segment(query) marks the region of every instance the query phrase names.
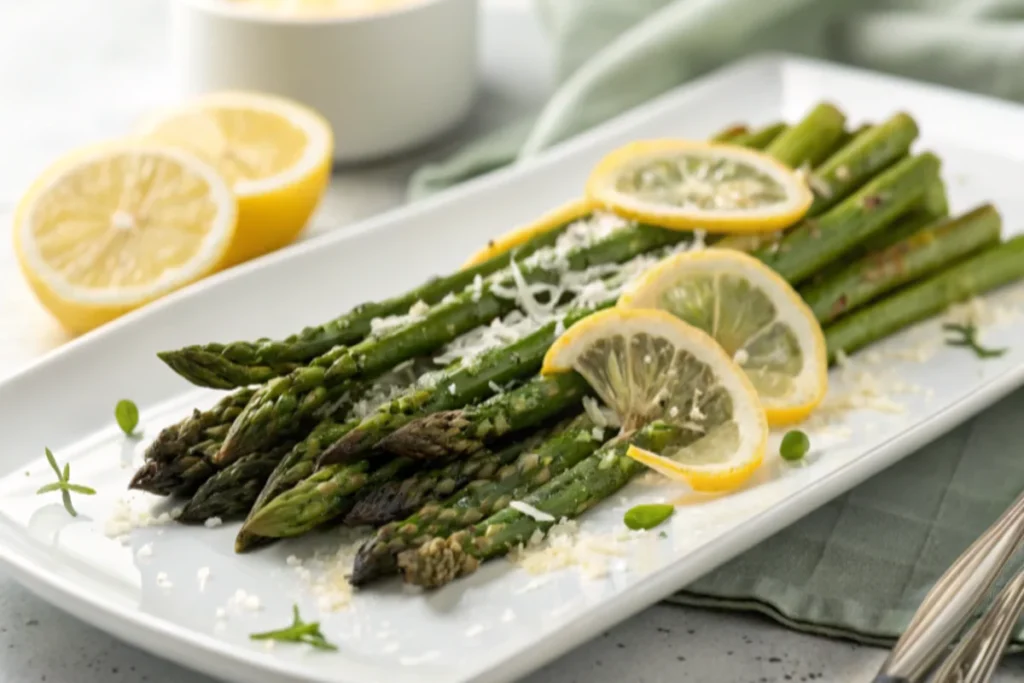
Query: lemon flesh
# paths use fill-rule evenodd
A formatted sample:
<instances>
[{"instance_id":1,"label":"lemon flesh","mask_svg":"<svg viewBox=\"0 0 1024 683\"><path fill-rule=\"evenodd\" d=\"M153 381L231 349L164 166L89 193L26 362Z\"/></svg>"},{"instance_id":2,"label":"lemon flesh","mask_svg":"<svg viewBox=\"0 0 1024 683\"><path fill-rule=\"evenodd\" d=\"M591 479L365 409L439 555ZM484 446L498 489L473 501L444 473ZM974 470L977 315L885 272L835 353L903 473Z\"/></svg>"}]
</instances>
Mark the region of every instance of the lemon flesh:
<instances>
[{"instance_id":1,"label":"lemon flesh","mask_svg":"<svg viewBox=\"0 0 1024 683\"><path fill-rule=\"evenodd\" d=\"M628 144L606 156L591 173L587 185L587 195L595 204L628 218L669 228L751 233L771 232L793 224L803 217L813 200L813 195L802 176L765 154L733 145L700 143L683 140L649 140Z\"/></svg>"},{"instance_id":2,"label":"lemon flesh","mask_svg":"<svg viewBox=\"0 0 1024 683\"><path fill-rule=\"evenodd\" d=\"M142 128L145 135L162 143L186 149L209 162L228 180L239 201L238 228L227 257L227 265L233 265L273 251L294 241L309 222L326 188L330 175L333 151L333 136L328 123L317 113L295 102L262 94L226 92L206 95L152 117Z\"/></svg>"},{"instance_id":3,"label":"lemon flesh","mask_svg":"<svg viewBox=\"0 0 1024 683\"><path fill-rule=\"evenodd\" d=\"M65 326L76 332L85 331L216 270L223 261L235 227L235 200L225 181L208 164L178 150L126 142L106 145L86 152L75 153L51 167L23 197L15 218L15 245L21 267L35 293Z\"/></svg>"},{"instance_id":4,"label":"lemon flesh","mask_svg":"<svg viewBox=\"0 0 1024 683\"><path fill-rule=\"evenodd\" d=\"M768 426L756 392L742 371L732 363L715 341L702 332L664 311L613 309L590 316L568 330L549 350L542 371L547 373L574 370L582 375L601 399L618 416L624 432L632 432L658 419L678 427L678 435L659 455L636 450L630 456L657 470L702 490L720 490L739 486L762 462Z\"/></svg>"}]
</instances>

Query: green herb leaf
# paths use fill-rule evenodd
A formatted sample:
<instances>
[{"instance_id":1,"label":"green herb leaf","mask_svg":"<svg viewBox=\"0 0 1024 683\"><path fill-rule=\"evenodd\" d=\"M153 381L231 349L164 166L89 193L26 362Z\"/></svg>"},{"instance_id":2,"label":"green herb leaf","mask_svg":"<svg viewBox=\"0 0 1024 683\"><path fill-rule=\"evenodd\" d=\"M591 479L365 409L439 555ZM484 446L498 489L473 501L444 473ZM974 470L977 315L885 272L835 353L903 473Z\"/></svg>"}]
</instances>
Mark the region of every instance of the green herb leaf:
<instances>
[{"instance_id":1,"label":"green herb leaf","mask_svg":"<svg viewBox=\"0 0 1024 683\"><path fill-rule=\"evenodd\" d=\"M674 512L674 506L667 504L647 504L635 506L627 511L624 516L624 522L627 527L634 530L648 530L656 527L669 518Z\"/></svg>"},{"instance_id":2,"label":"green herb leaf","mask_svg":"<svg viewBox=\"0 0 1024 683\"><path fill-rule=\"evenodd\" d=\"M802 459L810 450L810 441L807 435L803 432L799 430L791 430L785 434L780 445L780 456L787 461L797 461Z\"/></svg>"},{"instance_id":3,"label":"green herb leaf","mask_svg":"<svg viewBox=\"0 0 1024 683\"><path fill-rule=\"evenodd\" d=\"M251 640L271 640L283 642L290 642L305 643L317 649L328 651L337 651L337 647L326 640L320 630L319 622L304 623L300 618L298 606L293 604L293 622L291 626L283 629L249 635Z\"/></svg>"},{"instance_id":4,"label":"green herb leaf","mask_svg":"<svg viewBox=\"0 0 1024 683\"><path fill-rule=\"evenodd\" d=\"M139 412L137 407L131 400L123 399L116 404L114 413L118 425L125 434L132 437L139 420Z\"/></svg>"},{"instance_id":5,"label":"green herb leaf","mask_svg":"<svg viewBox=\"0 0 1024 683\"><path fill-rule=\"evenodd\" d=\"M943 325L943 330L960 335L947 338L945 343L949 346L970 348L979 358L984 359L1000 357L1007 352L1006 348L995 349L983 347L978 341L978 330L975 324L970 321L965 324L948 323Z\"/></svg>"},{"instance_id":6,"label":"green herb leaf","mask_svg":"<svg viewBox=\"0 0 1024 683\"><path fill-rule=\"evenodd\" d=\"M78 513L73 506L70 493L74 492L84 495L95 495L96 491L90 487L70 483L70 463L66 463L63 472L49 448L45 448L45 453L47 461L57 476L58 481L41 487L36 491L37 495L60 491L64 506L71 516L77 517Z\"/></svg>"}]
</instances>

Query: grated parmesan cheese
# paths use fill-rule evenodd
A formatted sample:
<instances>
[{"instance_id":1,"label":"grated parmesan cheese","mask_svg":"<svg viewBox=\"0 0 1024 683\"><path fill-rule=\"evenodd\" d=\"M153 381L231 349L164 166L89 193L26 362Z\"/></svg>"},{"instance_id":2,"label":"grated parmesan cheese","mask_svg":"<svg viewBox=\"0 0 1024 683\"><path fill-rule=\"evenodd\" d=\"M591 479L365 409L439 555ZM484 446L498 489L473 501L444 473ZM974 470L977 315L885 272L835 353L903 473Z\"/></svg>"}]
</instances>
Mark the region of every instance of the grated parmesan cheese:
<instances>
[{"instance_id":1,"label":"grated parmesan cheese","mask_svg":"<svg viewBox=\"0 0 1024 683\"><path fill-rule=\"evenodd\" d=\"M223 524L223 520L219 517L214 516L209 518L204 521L204 526L210 529L218 527Z\"/></svg>"},{"instance_id":2,"label":"grated parmesan cheese","mask_svg":"<svg viewBox=\"0 0 1024 683\"><path fill-rule=\"evenodd\" d=\"M584 410L589 419L595 423L598 427L605 427L609 426L604 412L596 400L592 397L586 395L582 400Z\"/></svg>"},{"instance_id":3,"label":"grated parmesan cheese","mask_svg":"<svg viewBox=\"0 0 1024 683\"><path fill-rule=\"evenodd\" d=\"M141 558L145 558L153 556L153 543L147 543L140 547L137 552L137 557Z\"/></svg>"},{"instance_id":4,"label":"grated parmesan cheese","mask_svg":"<svg viewBox=\"0 0 1024 683\"><path fill-rule=\"evenodd\" d=\"M734 355L733 359L736 364L742 366L749 360L749 356L748 352L744 349L738 349Z\"/></svg>"},{"instance_id":5,"label":"grated parmesan cheese","mask_svg":"<svg viewBox=\"0 0 1024 683\"><path fill-rule=\"evenodd\" d=\"M694 388L693 402L689 414L689 420L696 422L705 420L707 416L702 412L699 406L699 401L702 393L699 389Z\"/></svg>"},{"instance_id":6,"label":"grated parmesan cheese","mask_svg":"<svg viewBox=\"0 0 1024 683\"><path fill-rule=\"evenodd\" d=\"M258 611L262 609L262 603L260 599L257 595L251 594L242 589L238 589L234 594L229 601L229 605L233 606L239 609L247 611Z\"/></svg>"},{"instance_id":7,"label":"grated parmesan cheese","mask_svg":"<svg viewBox=\"0 0 1024 683\"><path fill-rule=\"evenodd\" d=\"M173 584L170 580L166 572L158 572L155 578L156 584L159 587L165 589L169 589L173 587Z\"/></svg>"},{"instance_id":8,"label":"grated parmesan cheese","mask_svg":"<svg viewBox=\"0 0 1024 683\"><path fill-rule=\"evenodd\" d=\"M375 318L370 321L370 335L376 337L383 335L414 322L421 320L430 309L429 305L422 301L418 301L412 305L407 313L403 315L398 315Z\"/></svg>"},{"instance_id":9,"label":"grated parmesan cheese","mask_svg":"<svg viewBox=\"0 0 1024 683\"><path fill-rule=\"evenodd\" d=\"M200 567L197 571L197 579L199 587L200 592L205 591L205 588L211 573L210 567Z\"/></svg>"},{"instance_id":10,"label":"grated parmesan cheese","mask_svg":"<svg viewBox=\"0 0 1024 683\"><path fill-rule=\"evenodd\" d=\"M551 528L546 535L535 533L526 544L513 550L508 557L512 562L532 574L544 574L571 567L578 567L585 578L597 579L608 575L614 561L624 562L627 548L625 544L642 536L636 532L629 532L612 535L598 535L581 532L577 521L563 519Z\"/></svg>"},{"instance_id":11,"label":"grated parmesan cheese","mask_svg":"<svg viewBox=\"0 0 1024 683\"><path fill-rule=\"evenodd\" d=\"M509 503L509 507L540 522L555 522L555 517L529 504L522 501L513 501Z\"/></svg>"},{"instance_id":12,"label":"grated parmesan cheese","mask_svg":"<svg viewBox=\"0 0 1024 683\"><path fill-rule=\"evenodd\" d=\"M104 522L104 535L124 545L128 544L130 533L135 530L154 526L173 523L172 515L166 511L154 517L150 509L137 509L132 505L138 498L127 496L118 499L114 504L111 514Z\"/></svg>"}]
</instances>

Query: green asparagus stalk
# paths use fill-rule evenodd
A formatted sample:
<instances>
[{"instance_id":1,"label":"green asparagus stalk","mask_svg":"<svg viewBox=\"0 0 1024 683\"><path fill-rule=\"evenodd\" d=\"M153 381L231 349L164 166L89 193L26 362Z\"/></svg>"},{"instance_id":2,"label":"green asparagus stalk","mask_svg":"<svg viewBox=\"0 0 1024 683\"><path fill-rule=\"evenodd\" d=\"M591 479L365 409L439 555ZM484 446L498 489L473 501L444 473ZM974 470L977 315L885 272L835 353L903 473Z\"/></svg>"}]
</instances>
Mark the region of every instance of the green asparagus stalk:
<instances>
[{"instance_id":1,"label":"green asparagus stalk","mask_svg":"<svg viewBox=\"0 0 1024 683\"><path fill-rule=\"evenodd\" d=\"M157 355L177 373L194 384L222 389L262 383L303 366L337 346L354 344L364 339L370 332L372 319L405 314L416 303L436 304L448 295L462 291L479 276L485 277L508 266L512 258L521 259L545 247L552 245L564 231L567 224L533 237L512 251L494 257L476 266L464 269L444 277L432 278L416 289L386 300L361 304L349 312L325 324L307 328L283 340L261 339L252 342L214 343L161 352Z\"/></svg>"},{"instance_id":2,"label":"green asparagus stalk","mask_svg":"<svg viewBox=\"0 0 1024 683\"><path fill-rule=\"evenodd\" d=\"M200 486L182 510L179 521L185 523L201 523L212 518L218 518L225 521L243 518L250 510L270 474L281 460L291 449L293 445L286 443L268 451L249 455L216 472Z\"/></svg>"},{"instance_id":3,"label":"green asparagus stalk","mask_svg":"<svg viewBox=\"0 0 1024 683\"><path fill-rule=\"evenodd\" d=\"M360 456L365 457L382 438L412 420L434 412L463 406L490 394L494 383L503 383L538 370L544 355L557 335L559 324L555 320L522 339L486 352L465 367L459 362L440 376L431 388L412 388L362 420L353 420L341 425L329 419L321 424L280 463L252 508L250 517L278 496L303 481L318 467L354 461ZM562 325L568 326L595 310L611 305L614 299L605 302L571 311L562 318ZM248 546L248 532L243 532L236 541L236 549L240 552Z\"/></svg>"},{"instance_id":4,"label":"green asparagus stalk","mask_svg":"<svg viewBox=\"0 0 1024 683\"><path fill-rule=\"evenodd\" d=\"M927 208L923 205L909 211L888 227L871 236L855 248L845 254L843 259L849 261L859 259L872 253L884 250L900 242L948 217L948 213L944 207L937 212L937 207ZM944 185L940 182L935 184L941 187ZM826 268L823 272L829 272L831 268ZM815 274L816 280L820 275Z\"/></svg>"},{"instance_id":5,"label":"green asparagus stalk","mask_svg":"<svg viewBox=\"0 0 1024 683\"><path fill-rule=\"evenodd\" d=\"M859 187L898 160L906 156L919 131L916 123L912 117L904 113L899 113L881 124L870 127L859 134L856 138L832 155L821 165L813 171L810 184L815 194L814 201L808 213L810 217L823 214Z\"/></svg>"},{"instance_id":6,"label":"green asparagus stalk","mask_svg":"<svg viewBox=\"0 0 1024 683\"><path fill-rule=\"evenodd\" d=\"M851 353L917 322L937 314L953 304L966 300L1024 277L1024 236L1018 236L985 250L943 271L898 291L843 318L824 330L831 361L835 359L839 352Z\"/></svg>"},{"instance_id":7,"label":"green asparagus stalk","mask_svg":"<svg viewBox=\"0 0 1024 683\"><path fill-rule=\"evenodd\" d=\"M748 125L737 123L728 126L722 129L710 137L711 142L730 142L749 133Z\"/></svg>"},{"instance_id":8,"label":"green asparagus stalk","mask_svg":"<svg viewBox=\"0 0 1024 683\"><path fill-rule=\"evenodd\" d=\"M354 495L365 488L383 483L413 470L416 465L415 461L405 458L394 458L376 467L368 460L325 468L315 472L291 489L281 494L248 518L241 529L247 535L270 538L277 538L297 536L311 531L321 524L344 515L355 501Z\"/></svg>"},{"instance_id":9,"label":"green asparagus stalk","mask_svg":"<svg viewBox=\"0 0 1024 683\"><path fill-rule=\"evenodd\" d=\"M415 419L426 415L462 407L493 393L492 387L535 373L540 369L545 354L557 338L560 328L565 329L597 310L613 305L616 299L611 299L594 306L583 307L569 312L558 321L553 321L515 342L489 350L465 367L460 363L442 375L433 387L412 390L381 407L323 453L318 464L323 465L344 462L367 453L384 438Z\"/></svg>"},{"instance_id":10,"label":"green asparagus stalk","mask_svg":"<svg viewBox=\"0 0 1024 683\"><path fill-rule=\"evenodd\" d=\"M734 144L739 145L753 149L763 150L789 127L783 122L777 122L752 131L746 132L725 141Z\"/></svg>"},{"instance_id":11,"label":"green asparagus stalk","mask_svg":"<svg viewBox=\"0 0 1024 683\"><path fill-rule=\"evenodd\" d=\"M883 251L948 217L944 185L939 179L932 184L933 189L929 191L932 201L927 197L920 204L903 215L886 228L875 233L851 249L840 259L819 270L804 283L804 288L825 283L834 278L850 263L861 260L871 254ZM942 201L933 201L941 196Z\"/></svg>"},{"instance_id":12,"label":"green asparagus stalk","mask_svg":"<svg viewBox=\"0 0 1024 683\"><path fill-rule=\"evenodd\" d=\"M820 215L826 208L845 199L861 184L881 171L892 161L893 149L899 146L899 141L913 130L916 136L916 123L901 117L895 117L881 126L869 127L829 156L811 175L811 184L819 186L818 193L838 175L847 181L827 185L828 202L814 201L804 220ZM780 242L784 232L770 233L733 234L721 238L714 246L721 248L729 248L753 254L761 249L772 248ZM779 159L795 166L807 160L791 159ZM890 132L897 141L892 141L885 136ZM841 141L849 137L844 135L836 139Z\"/></svg>"},{"instance_id":13,"label":"green asparagus stalk","mask_svg":"<svg viewBox=\"0 0 1024 683\"><path fill-rule=\"evenodd\" d=\"M143 490L158 495L190 495L213 471L212 460L232 423L242 411L254 393L251 389L241 389L224 398L207 411L194 410L191 415L178 423L163 429L148 447L144 455L145 463L134 475L129 485L131 489Z\"/></svg>"},{"instance_id":14,"label":"green asparagus stalk","mask_svg":"<svg viewBox=\"0 0 1024 683\"><path fill-rule=\"evenodd\" d=\"M450 495L472 481L488 481L500 477L524 451L536 448L553 430L547 429L539 431L525 439L520 439L508 446L494 451L480 451L463 460L457 460L436 468L414 472L404 479L385 482L362 494L345 518L345 523L350 526L371 525L376 527L408 515L424 504ZM561 424L556 430L565 427Z\"/></svg>"},{"instance_id":15,"label":"green asparagus stalk","mask_svg":"<svg viewBox=\"0 0 1024 683\"><path fill-rule=\"evenodd\" d=\"M616 437L593 454L529 494L523 501L556 520L575 518L620 489L645 467L625 455L631 444L657 453L681 435L679 430L661 422L653 422L633 434ZM546 531L555 522L542 522L509 506L479 523L445 537L435 537L425 541L416 548L399 553L397 562L406 582L429 588L440 587L465 574L473 573L481 561L505 554L514 547L527 542L536 531Z\"/></svg>"},{"instance_id":16,"label":"green asparagus stalk","mask_svg":"<svg viewBox=\"0 0 1024 683\"><path fill-rule=\"evenodd\" d=\"M358 551L350 580L353 585L363 585L378 577L394 573L397 569L395 558L398 552L418 547L421 539L448 535L476 523L505 508L513 500L517 500L572 467L595 451L603 441L604 432L585 416L581 416L536 448L521 454L513 464L499 471L494 479L477 479L441 503L428 503L406 519L389 523L379 529Z\"/></svg>"},{"instance_id":17,"label":"green asparagus stalk","mask_svg":"<svg viewBox=\"0 0 1024 683\"><path fill-rule=\"evenodd\" d=\"M242 530L247 535L274 538L298 536L342 516L361 500L361 494L369 493L366 504L356 517L370 516L388 521L387 513L400 514L412 505L438 495L449 493L472 479L492 477L534 442L530 440L523 440L497 452L481 451L466 459L453 462L446 467L414 474L396 492L389 487L397 478L415 469L417 462L407 458L395 458L375 469L370 460L329 466L318 470L293 487L274 498L247 519Z\"/></svg>"},{"instance_id":18,"label":"green asparagus stalk","mask_svg":"<svg viewBox=\"0 0 1024 683\"><path fill-rule=\"evenodd\" d=\"M358 418L341 423L328 419L316 426L306 438L299 442L283 457L270 474L250 508L246 518L246 524L269 503L313 474L317 459L321 453L359 423ZM258 542L259 537L248 532L245 525L236 537L235 546L236 552L243 552L252 548Z\"/></svg>"},{"instance_id":19,"label":"green asparagus stalk","mask_svg":"<svg viewBox=\"0 0 1024 683\"><path fill-rule=\"evenodd\" d=\"M407 424L381 441L378 447L395 454L419 460L433 460L466 457L484 448L489 444L512 433L532 427L560 414L579 404L582 398L591 394L591 388L579 374L572 372L548 376L537 376L520 387L494 397L478 405L457 410L434 413Z\"/></svg>"},{"instance_id":20,"label":"green asparagus stalk","mask_svg":"<svg viewBox=\"0 0 1024 683\"><path fill-rule=\"evenodd\" d=\"M795 168L807 163L814 167L823 161L844 133L845 115L831 104L821 103L800 121L777 136L764 150L769 155L786 164Z\"/></svg>"},{"instance_id":21,"label":"green asparagus stalk","mask_svg":"<svg viewBox=\"0 0 1024 683\"><path fill-rule=\"evenodd\" d=\"M896 288L936 271L970 254L998 243L1001 229L1001 217L992 205L985 204L962 216L944 221L911 236L882 251L874 253L852 263L823 283L803 288L800 293L819 321L826 324Z\"/></svg>"},{"instance_id":22,"label":"green asparagus stalk","mask_svg":"<svg viewBox=\"0 0 1024 683\"><path fill-rule=\"evenodd\" d=\"M790 282L800 283L894 221L922 198L927 188L938 176L940 162L932 153L926 153L904 159L873 179L835 207L816 219L804 221L783 238L777 247L759 249L754 255L770 266Z\"/></svg>"},{"instance_id":23,"label":"green asparagus stalk","mask_svg":"<svg viewBox=\"0 0 1024 683\"><path fill-rule=\"evenodd\" d=\"M480 288L470 288L451 300L433 307L424 318L377 338L369 339L353 347L340 346L319 357L309 365L285 376L275 378L259 390L233 425L217 458L218 464L225 465L241 456L264 447L300 419L314 414L353 378L369 379L412 357L430 352L460 335L514 309L517 301L496 294L496 284L508 287L515 287L515 275L501 272L484 282ZM643 253L688 239L689 234L643 225L633 225L613 233L589 246L577 249L567 257L569 269L581 272L593 265L622 262ZM539 264L521 269L521 276L528 282L558 282L563 271L560 265Z\"/></svg>"}]
</instances>

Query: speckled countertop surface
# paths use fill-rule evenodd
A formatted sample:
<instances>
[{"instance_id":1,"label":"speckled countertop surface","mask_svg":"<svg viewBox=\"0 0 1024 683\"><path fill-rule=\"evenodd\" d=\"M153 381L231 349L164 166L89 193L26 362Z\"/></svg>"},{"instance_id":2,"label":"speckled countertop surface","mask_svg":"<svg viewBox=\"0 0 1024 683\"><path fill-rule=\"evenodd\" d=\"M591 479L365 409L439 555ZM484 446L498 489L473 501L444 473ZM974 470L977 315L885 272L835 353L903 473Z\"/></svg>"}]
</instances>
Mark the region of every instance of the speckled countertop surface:
<instances>
[{"instance_id":1,"label":"speckled countertop surface","mask_svg":"<svg viewBox=\"0 0 1024 683\"><path fill-rule=\"evenodd\" d=\"M167 0L33 0L29 2L0 1L0 191L0 217L4 218L30 178L52 158L72 146L124 130L147 108L172 96L163 33L167 24ZM529 683L646 683L671 682L762 683L790 681L870 681L884 657L885 651L791 632L759 617L657 605L528 677ZM0 683L212 683L212 679L189 671L117 641L28 593L0 571ZM484 85L474 115L460 133L468 135L510 118L541 98L549 86L543 51L531 19L512 7L519 0L484 0ZM423 160L441 154L458 140L448 139L405 160L338 172L312 233L337 227L401 203L408 172ZM0 240L0 377L64 341L62 333L29 296L13 262L6 240ZM1024 680L1024 663L1019 659L1005 662L997 681ZM532 66L502 58L511 55L541 55Z\"/></svg>"}]
</instances>

